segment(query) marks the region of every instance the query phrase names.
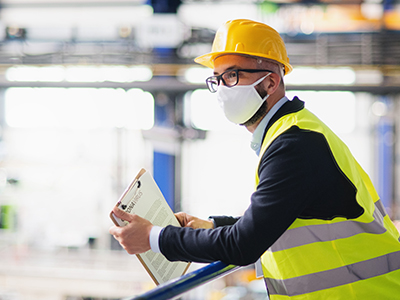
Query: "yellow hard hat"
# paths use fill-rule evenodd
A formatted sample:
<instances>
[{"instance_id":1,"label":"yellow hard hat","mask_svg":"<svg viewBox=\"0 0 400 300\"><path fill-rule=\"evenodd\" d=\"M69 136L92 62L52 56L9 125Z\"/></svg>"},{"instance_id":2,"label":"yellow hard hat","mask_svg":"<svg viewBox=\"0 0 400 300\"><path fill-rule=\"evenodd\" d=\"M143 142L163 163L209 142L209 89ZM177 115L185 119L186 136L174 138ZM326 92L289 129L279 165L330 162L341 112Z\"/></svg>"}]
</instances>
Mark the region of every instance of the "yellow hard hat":
<instances>
[{"instance_id":1,"label":"yellow hard hat","mask_svg":"<svg viewBox=\"0 0 400 300\"><path fill-rule=\"evenodd\" d=\"M270 59L279 62L285 66L285 75L291 72L293 68L290 64L285 45L282 38L276 30L265 24L245 19L230 20L220 27L216 33L213 43L211 52L195 58L195 62L210 68L214 68L214 61L216 57L227 54L238 54L247 55Z\"/></svg>"}]
</instances>

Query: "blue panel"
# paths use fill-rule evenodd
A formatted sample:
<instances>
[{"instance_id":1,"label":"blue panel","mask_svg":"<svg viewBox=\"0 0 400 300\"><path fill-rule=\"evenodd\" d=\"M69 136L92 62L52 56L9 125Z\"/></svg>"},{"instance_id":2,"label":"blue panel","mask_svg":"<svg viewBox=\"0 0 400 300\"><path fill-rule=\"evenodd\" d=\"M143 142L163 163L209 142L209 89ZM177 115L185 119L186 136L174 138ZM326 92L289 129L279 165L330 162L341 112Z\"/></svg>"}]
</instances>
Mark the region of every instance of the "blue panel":
<instances>
[{"instance_id":1,"label":"blue panel","mask_svg":"<svg viewBox=\"0 0 400 300\"><path fill-rule=\"evenodd\" d=\"M392 184L393 152L392 145L390 145L390 141L393 129L391 125L386 122L382 121L378 123L378 133L379 137L378 152L379 169L378 177L379 175L378 186L378 192L385 207L391 207L392 189Z\"/></svg>"},{"instance_id":2,"label":"blue panel","mask_svg":"<svg viewBox=\"0 0 400 300\"><path fill-rule=\"evenodd\" d=\"M383 203L386 208L391 208L393 192L393 166L394 162L393 151L393 124L389 117L385 116L382 116L377 124L378 156L378 182L377 191ZM382 99L384 103L389 106L390 104L384 97L383 99Z\"/></svg>"},{"instance_id":3,"label":"blue panel","mask_svg":"<svg viewBox=\"0 0 400 300\"><path fill-rule=\"evenodd\" d=\"M154 151L153 156L153 176L160 189L169 205L174 212L175 204L175 156L160 152Z\"/></svg>"},{"instance_id":4,"label":"blue panel","mask_svg":"<svg viewBox=\"0 0 400 300\"><path fill-rule=\"evenodd\" d=\"M168 124L169 117L168 114L168 105L159 105L156 101L155 105L154 110L155 108L155 124L159 126L164 126L162 125Z\"/></svg>"}]
</instances>

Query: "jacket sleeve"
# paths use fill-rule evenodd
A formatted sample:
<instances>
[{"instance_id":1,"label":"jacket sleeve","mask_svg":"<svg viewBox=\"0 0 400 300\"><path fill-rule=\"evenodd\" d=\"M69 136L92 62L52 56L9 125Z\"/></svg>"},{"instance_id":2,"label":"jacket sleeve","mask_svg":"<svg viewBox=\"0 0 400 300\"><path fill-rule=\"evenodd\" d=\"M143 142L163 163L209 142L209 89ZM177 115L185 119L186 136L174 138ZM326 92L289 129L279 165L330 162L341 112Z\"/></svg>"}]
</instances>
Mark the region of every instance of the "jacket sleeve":
<instances>
[{"instance_id":1,"label":"jacket sleeve","mask_svg":"<svg viewBox=\"0 0 400 300\"><path fill-rule=\"evenodd\" d=\"M250 204L243 216L231 225L219 227L212 229L202 229L180 228L169 226L164 229L159 239L160 249L167 259L174 261L180 260L206 263L220 260L228 264L245 265L253 263L266 251L306 208L320 202L325 189L332 184L336 185L331 199L336 199L335 190L341 189L340 183L335 182L341 174L335 165L324 137L320 134L308 131L302 131L296 127L282 134L272 143L263 156L259 169L259 183L256 190L252 195Z\"/></svg>"}]
</instances>

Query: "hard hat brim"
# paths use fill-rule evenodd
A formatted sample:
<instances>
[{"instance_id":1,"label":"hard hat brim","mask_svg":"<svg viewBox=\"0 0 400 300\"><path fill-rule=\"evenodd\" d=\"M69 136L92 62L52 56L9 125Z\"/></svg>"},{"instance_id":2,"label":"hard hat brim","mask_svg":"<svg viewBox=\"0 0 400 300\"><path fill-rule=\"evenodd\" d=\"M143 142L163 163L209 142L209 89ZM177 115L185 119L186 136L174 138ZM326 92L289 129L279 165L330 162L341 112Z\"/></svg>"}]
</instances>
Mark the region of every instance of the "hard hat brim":
<instances>
[{"instance_id":1,"label":"hard hat brim","mask_svg":"<svg viewBox=\"0 0 400 300\"><path fill-rule=\"evenodd\" d=\"M276 58L267 56L267 55L260 53L256 53L242 52L238 51L232 52L221 51L219 52L212 52L199 56L194 59L195 62L212 69L214 68L214 60L218 57L224 55L230 55L228 54L235 55L252 56L257 57L264 58L279 62L285 66L285 75L289 74L293 69L291 65L286 62L282 60L277 60Z\"/></svg>"}]
</instances>

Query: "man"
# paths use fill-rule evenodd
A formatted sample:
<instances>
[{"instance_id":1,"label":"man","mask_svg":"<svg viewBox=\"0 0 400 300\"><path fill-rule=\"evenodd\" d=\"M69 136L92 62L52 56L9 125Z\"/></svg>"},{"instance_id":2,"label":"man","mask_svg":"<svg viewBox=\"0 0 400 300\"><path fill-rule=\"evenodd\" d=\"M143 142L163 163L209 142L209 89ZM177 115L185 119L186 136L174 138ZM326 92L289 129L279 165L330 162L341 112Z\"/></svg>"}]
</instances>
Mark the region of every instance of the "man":
<instances>
[{"instance_id":1,"label":"man","mask_svg":"<svg viewBox=\"0 0 400 300\"><path fill-rule=\"evenodd\" d=\"M271 299L400 299L400 247L399 234L386 213L369 178L356 161L342 141L325 125L304 107L304 103L297 98L290 100L286 99L283 77L292 70L283 41L275 30L264 24L247 20L234 20L226 23L217 32L213 45L212 52L196 58L196 62L214 69L214 75L206 80L210 92L215 92L227 118L233 122L245 126L253 135L252 147L260 158L256 178L256 189L252 196L250 205L241 218L215 217L211 220L203 220L181 213L176 214L183 228L172 227L160 228L137 216L114 210L117 216L129 221L129 225L123 228L112 227L109 231L131 255L149 250L160 251L170 260L209 262L220 260L228 264L247 265L255 262L261 257L263 274Z\"/></svg>"}]
</instances>

